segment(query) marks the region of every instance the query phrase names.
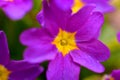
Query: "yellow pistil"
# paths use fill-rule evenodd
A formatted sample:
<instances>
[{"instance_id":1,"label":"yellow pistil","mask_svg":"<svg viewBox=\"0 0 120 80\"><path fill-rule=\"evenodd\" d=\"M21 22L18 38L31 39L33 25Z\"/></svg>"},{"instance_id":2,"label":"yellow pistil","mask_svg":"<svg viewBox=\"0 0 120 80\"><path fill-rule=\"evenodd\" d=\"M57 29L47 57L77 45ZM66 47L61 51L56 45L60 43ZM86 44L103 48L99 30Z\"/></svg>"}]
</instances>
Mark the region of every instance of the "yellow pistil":
<instances>
[{"instance_id":1,"label":"yellow pistil","mask_svg":"<svg viewBox=\"0 0 120 80\"><path fill-rule=\"evenodd\" d=\"M76 13L76 12L80 10L78 9L81 9L84 5L84 3L80 0L74 0L74 3L72 7L72 13Z\"/></svg>"},{"instance_id":2,"label":"yellow pistil","mask_svg":"<svg viewBox=\"0 0 120 80\"><path fill-rule=\"evenodd\" d=\"M2 65L0 65L0 80L8 80L8 78L11 72L8 70Z\"/></svg>"},{"instance_id":3,"label":"yellow pistil","mask_svg":"<svg viewBox=\"0 0 120 80\"><path fill-rule=\"evenodd\" d=\"M9 2L13 2L15 0L5 0L3 1Z\"/></svg>"},{"instance_id":4,"label":"yellow pistil","mask_svg":"<svg viewBox=\"0 0 120 80\"><path fill-rule=\"evenodd\" d=\"M73 33L67 32L61 29L59 29L59 32L55 39L53 40L52 44L53 44L57 47L58 51L62 53L63 55L64 56L70 52L71 50L78 49L78 48L75 41L75 36L76 32Z\"/></svg>"}]
</instances>

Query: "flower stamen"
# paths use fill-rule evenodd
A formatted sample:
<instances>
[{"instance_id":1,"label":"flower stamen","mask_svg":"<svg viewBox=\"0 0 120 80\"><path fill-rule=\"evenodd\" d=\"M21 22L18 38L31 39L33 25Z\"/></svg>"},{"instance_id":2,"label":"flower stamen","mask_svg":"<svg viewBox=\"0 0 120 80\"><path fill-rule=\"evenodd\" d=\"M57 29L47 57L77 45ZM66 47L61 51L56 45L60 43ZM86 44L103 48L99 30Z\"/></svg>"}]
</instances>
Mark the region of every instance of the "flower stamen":
<instances>
[{"instance_id":1,"label":"flower stamen","mask_svg":"<svg viewBox=\"0 0 120 80\"><path fill-rule=\"evenodd\" d=\"M65 39L61 39L63 40L60 40L60 44L63 46L67 45L68 44L66 40Z\"/></svg>"}]
</instances>

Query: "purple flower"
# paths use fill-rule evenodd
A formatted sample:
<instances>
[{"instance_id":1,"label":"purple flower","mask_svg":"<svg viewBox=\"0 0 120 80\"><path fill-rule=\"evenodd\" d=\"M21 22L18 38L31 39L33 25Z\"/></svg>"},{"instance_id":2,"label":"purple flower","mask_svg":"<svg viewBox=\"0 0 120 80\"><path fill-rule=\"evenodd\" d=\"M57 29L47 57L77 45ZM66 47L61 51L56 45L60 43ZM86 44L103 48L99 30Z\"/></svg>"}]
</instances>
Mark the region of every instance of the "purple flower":
<instances>
[{"instance_id":1,"label":"purple flower","mask_svg":"<svg viewBox=\"0 0 120 80\"><path fill-rule=\"evenodd\" d=\"M30 11L32 7L32 0L0 0L0 7L10 19L14 20L18 20L23 18L24 17L26 13Z\"/></svg>"},{"instance_id":2,"label":"purple flower","mask_svg":"<svg viewBox=\"0 0 120 80\"><path fill-rule=\"evenodd\" d=\"M54 4L58 5L56 6L63 10L70 10L71 8L72 13L76 13L77 12L83 7L86 5L94 5L97 7L93 9L95 10L92 11L98 11L104 13L110 12L114 11L114 7L109 4L109 0L49 0L55 3ZM38 13L37 18L37 19L42 26L44 25L44 18L43 14L44 16L43 11L42 9L40 13Z\"/></svg>"},{"instance_id":3,"label":"purple flower","mask_svg":"<svg viewBox=\"0 0 120 80\"><path fill-rule=\"evenodd\" d=\"M40 68L38 64L31 64L22 60L20 61L18 61L10 60L8 47L6 37L3 31L0 31L0 79L3 80L9 80L7 79L12 80L35 80L43 70L43 69L41 66Z\"/></svg>"},{"instance_id":4,"label":"purple flower","mask_svg":"<svg viewBox=\"0 0 120 80\"><path fill-rule=\"evenodd\" d=\"M113 70L111 74L109 75L105 75L103 79L104 80L120 80L120 70Z\"/></svg>"},{"instance_id":5,"label":"purple flower","mask_svg":"<svg viewBox=\"0 0 120 80\"><path fill-rule=\"evenodd\" d=\"M117 35L118 40L120 43L120 32L118 32Z\"/></svg>"},{"instance_id":6,"label":"purple flower","mask_svg":"<svg viewBox=\"0 0 120 80\"><path fill-rule=\"evenodd\" d=\"M113 79L114 80L120 80L120 70L113 70L111 74L111 75Z\"/></svg>"},{"instance_id":7,"label":"purple flower","mask_svg":"<svg viewBox=\"0 0 120 80\"><path fill-rule=\"evenodd\" d=\"M95 10L100 11L104 13L113 11L115 9L109 4L110 0L54 0L52 1L56 1L55 2L58 6L64 10L66 10L70 8L72 8L73 13L77 12L77 11L85 5L88 4L95 4L97 6Z\"/></svg>"},{"instance_id":8,"label":"purple flower","mask_svg":"<svg viewBox=\"0 0 120 80\"><path fill-rule=\"evenodd\" d=\"M27 46L27 48L24 53L24 59L29 62L34 63L40 63L49 60L50 62L48 66L47 75L47 80L78 80L79 78L80 66L83 66L95 72L100 73L104 71L104 67L99 63L108 59L110 55L109 49L102 43L97 39L99 35L100 31L100 29L104 21L103 16L101 13L97 12L93 12L94 8L94 6L90 5L84 6L81 10L74 14L72 14L71 10L65 10L67 11L62 10L56 6L52 0L51 0L49 4L48 4L46 0L43 0L43 10L42 12L44 16L44 27L40 28L35 28L29 29L23 32L20 37L20 40L23 45Z\"/></svg>"}]
</instances>

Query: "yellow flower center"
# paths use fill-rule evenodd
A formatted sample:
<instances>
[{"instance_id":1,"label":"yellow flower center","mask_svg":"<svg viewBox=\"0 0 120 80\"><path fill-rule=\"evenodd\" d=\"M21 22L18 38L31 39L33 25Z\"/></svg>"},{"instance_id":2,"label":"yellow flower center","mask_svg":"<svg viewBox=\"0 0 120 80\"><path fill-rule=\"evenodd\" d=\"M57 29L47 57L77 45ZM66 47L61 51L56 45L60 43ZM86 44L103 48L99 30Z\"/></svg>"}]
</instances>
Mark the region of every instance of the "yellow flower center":
<instances>
[{"instance_id":1,"label":"yellow flower center","mask_svg":"<svg viewBox=\"0 0 120 80\"><path fill-rule=\"evenodd\" d=\"M75 13L79 11L79 9L81 9L84 5L84 3L80 0L74 0L74 3L72 7L72 13Z\"/></svg>"},{"instance_id":2,"label":"yellow flower center","mask_svg":"<svg viewBox=\"0 0 120 80\"><path fill-rule=\"evenodd\" d=\"M0 65L0 80L8 80L8 78L11 72L8 70L2 65Z\"/></svg>"},{"instance_id":3,"label":"yellow flower center","mask_svg":"<svg viewBox=\"0 0 120 80\"><path fill-rule=\"evenodd\" d=\"M5 0L3 1L9 2L13 2L15 0Z\"/></svg>"},{"instance_id":4,"label":"yellow flower center","mask_svg":"<svg viewBox=\"0 0 120 80\"><path fill-rule=\"evenodd\" d=\"M52 44L53 44L57 47L58 51L62 53L63 55L64 56L70 52L71 50L78 49L78 48L75 41L75 36L76 32L73 33L67 32L61 29L59 29L59 32L55 39L53 40Z\"/></svg>"}]
</instances>

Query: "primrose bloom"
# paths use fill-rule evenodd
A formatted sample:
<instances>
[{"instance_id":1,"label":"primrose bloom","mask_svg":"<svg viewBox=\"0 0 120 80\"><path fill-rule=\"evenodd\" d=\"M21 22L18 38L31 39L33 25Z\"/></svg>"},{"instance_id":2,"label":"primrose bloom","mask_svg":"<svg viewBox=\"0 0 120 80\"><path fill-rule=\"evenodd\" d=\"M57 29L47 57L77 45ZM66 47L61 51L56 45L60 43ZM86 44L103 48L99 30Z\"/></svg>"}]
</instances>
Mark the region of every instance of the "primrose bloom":
<instances>
[{"instance_id":1,"label":"primrose bloom","mask_svg":"<svg viewBox=\"0 0 120 80\"><path fill-rule=\"evenodd\" d=\"M0 7L10 19L14 20L18 20L23 18L27 12L29 12L32 8L32 0L0 0Z\"/></svg>"},{"instance_id":2,"label":"primrose bloom","mask_svg":"<svg viewBox=\"0 0 120 80\"><path fill-rule=\"evenodd\" d=\"M77 12L83 7L86 5L90 5L91 4L96 6L96 8L94 8L94 11L98 11L104 13L106 13L114 11L114 7L109 4L110 0L48 0L54 2L54 4L56 4L59 8L63 10L67 10L71 9L72 13L73 14ZM42 9L40 13L39 11L37 18L38 22L42 25L44 25L44 18L43 14L44 16Z\"/></svg>"},{"instance_id":3,"label":"primrose bloom","mask_svg":"<svg viewBox=\"0 0 120 80\"><path fill-rule=\"evenodd\" d=\"M6 37L3 31L0 31L0 80L35 80L43 70L43 68L41 67L38 66L40 65L34 64L34 65L24 61L12 61L14 60L10 61L9 49L8 51L8 49Z\"/></svg>"},{"instance_id":4,"label":"primrose bloom","mask_svg":"<svg viewBox=\"0 0 120 80\"><path fill-rule=\"evenodd\" d=\"M100 11L104 13L113 11L115 9L110 5L109 1L110 3L110 0L54 0L57 5L61 8L65 10L71 8L72 8L73 13L75 13L81 8L85 5L88 4L95 4L96 6L95 10L98 11Z\"/></svg>"},{"instance_id":5,"label":"primrose bloom","mask_svg":"<svg viewBox=\"0 0 120 80\"><path fill-rule=\"evenodd\" d=\"M103 79L104 80L120 80L120 70L113 70L111 74L109 75L105 75Z\"/></svg>"},{"instance_id":6,"label":"primrose bloom","mask_svg":"<svg viewBox=\"0 0 120 80\"><path fill-rule=\"evenodd\" d=\"M100 73L104 71L104 67L99 63L108 59L110 55L109 50L106 46L97 39L99 35L100 29L104 21L103 19L103 15L101 13L97 12L93 12L94 8L94 6L90 5L88 5L84 7L76 13L72 14L71 10L67 10L65 11L58 8L54 2L50 1L50 3L47 2L47 0L43 0L43 6L44 22L44 26L41 28L32 28L25 31L21 34L20 39L21 43L26 46L27 46L27 48L24 53L24 59L29 62L32 63L40 63L49 60L50 62L48 66L47 75L47 80L79 80L80 66L83 66L95 72Z\"/></svg>"}]
</instances>

